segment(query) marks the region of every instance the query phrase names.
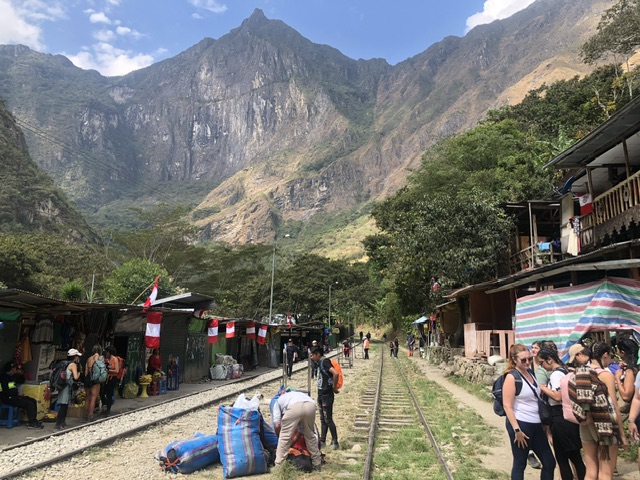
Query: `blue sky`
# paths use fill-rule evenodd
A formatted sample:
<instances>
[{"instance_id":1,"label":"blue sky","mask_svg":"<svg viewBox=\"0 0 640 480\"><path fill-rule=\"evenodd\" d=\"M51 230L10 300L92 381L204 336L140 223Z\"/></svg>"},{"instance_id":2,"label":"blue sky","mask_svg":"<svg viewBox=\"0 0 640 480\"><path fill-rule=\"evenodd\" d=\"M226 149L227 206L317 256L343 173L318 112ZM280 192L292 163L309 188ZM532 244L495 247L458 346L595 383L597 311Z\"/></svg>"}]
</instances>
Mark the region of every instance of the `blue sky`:
<instances>
[{"instance_id":1,"label":"blue sky","mask_svg":"<svg viewBox=\"0 0 640 480\"><path fill-rule=\"evenodd\" d=\"M534 0L399 0L391 2L379 0L0 0L0 44L23 44L41 52L66 55L80 68L95 69L107 76L121 75L175 55L207 37L218 38L235 28L257 8L261 8L268 18L281 20L315 43L329 44L351 58L384 58L392 65L419 53L448 35L462 36L476 25L507 17L531 4Z\"/></svg>"}]
</instances>

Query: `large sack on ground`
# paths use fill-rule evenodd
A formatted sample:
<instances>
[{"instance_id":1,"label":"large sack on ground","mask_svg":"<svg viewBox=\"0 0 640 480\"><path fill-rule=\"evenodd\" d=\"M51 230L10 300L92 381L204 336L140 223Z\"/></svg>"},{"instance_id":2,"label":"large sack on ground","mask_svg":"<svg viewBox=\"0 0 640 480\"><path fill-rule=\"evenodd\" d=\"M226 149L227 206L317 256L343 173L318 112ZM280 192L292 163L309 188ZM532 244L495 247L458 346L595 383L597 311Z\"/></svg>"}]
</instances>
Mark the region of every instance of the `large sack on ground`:
<instances>
[{"instance_id":1,"label":"large sack on ground","mask_svg":"<svg viewBox=\"0 0 640 480\"><path fill-rule=\"evenodd\" d=\"M205 435L200 433L196 433L193 438L173 442L166 447L159 455L160 465L163 471L174 473L191 473L212 464L218 463L220 460L217 435Z\"/></svg>"},{"instance_id":2,"label":"large sack on ground","mask_svg":"<svg viewBox=\"0 0 640 480\"><path fill-rule=\"evenodd\" d=\"M223 475L226 479L248 475L266 473L268 469L268 459L260 437L260 427L262 419L260 412L224 406L220 406L218 413L218 447L223 468Z\"/></svg>"},{"instance_id":3,"label":"large sack on ground","mask_svg":"<svg viewBox=\"0 0 640 480\"><path fill-rule=\"evenodd\" d=\"M212 379L215 380L225 380L227 375L227 369L224 365L218 364L219 365L212 366L210 369L210 374Z\"/></svg>"}]
</instances>

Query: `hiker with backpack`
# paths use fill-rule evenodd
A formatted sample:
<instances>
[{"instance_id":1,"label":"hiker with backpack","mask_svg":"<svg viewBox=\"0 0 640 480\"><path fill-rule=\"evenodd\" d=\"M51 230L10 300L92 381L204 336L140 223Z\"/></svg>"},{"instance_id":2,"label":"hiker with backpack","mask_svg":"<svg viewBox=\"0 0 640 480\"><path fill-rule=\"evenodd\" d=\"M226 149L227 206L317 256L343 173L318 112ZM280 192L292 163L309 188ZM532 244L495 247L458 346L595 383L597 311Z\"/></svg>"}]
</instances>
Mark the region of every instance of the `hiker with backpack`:
<instances>
[{"instance_id":1,"label":"hiker with backpack","mask_svg":"<svg viewBox=\"0 0 640 480\"><path fill-rule=\"evenodd\" d=\"M82 354L77 349L71 348L67 354L67 360L59 362L54 367L51 381L55 382L58 393L57 400L58 410L55 428L57 430L63 430L66 426L66 420L69 402L71 401L73 390L73 385L74 381L78 380L80 376L80 358ZM64 369L64 379L62 374L61 369Z\"/></svg>"},{"instance_id":2,"label":"hiker with backpack","mask_svg":"<svg viewBox=\"0 0 640 480\"><path fill-rule=\"evenodd\" d=\"M330 359L323 357L323 353L321 349L317 348L311 352L311 359L315 362L319 364L318 387L318 404L320 413L321 427L321 435L320 439L322 444L326 444L327 434L329 430L332 437L332 448L339 449L337 430L333 418L333 410L335 394L339 393L339 373L334 367Z\"/></svg>"},{"instance_id":3,"label":"hiker with backpack","mask_svg":"<svg viewBox=\"0 0 640 480\"><path fill-rule=\"evenodd\" d=\"M513 458L511 480L523 480L528 458L529 450L533 450L542 463L542 467L540 476L541 480L553 480L556 463L541 422L538 407L538 402L540 391L531 368L532 360L532 354L524 344L515 344L510 347L508 364L505 370L502 391L502 402L506 418L506 427L511 443ZM516 387L516 379L520 384L519 393Z\"/></svg>"},{"instance_id":4,"label":"hiker with backpack","mask_svg":"<svg viewBox=\"0 0 640 480\"><path fill-rule=\"evenodd\" d=\"M92 354L87 360L85 367L85 380L84 382L86 394L85 405L85 420L92 421L94 417L95 406L100 394L101 386L107 379L107 371L102 354L103 350L101 345L97 344L92 347Z\"/></svg>"},{"instance_id":5,"label":"hiker with backpack","mask_svg":"<svg viewBox=\"0 0 640 480\"><path fill-rule=\"evenodd\" d=\"M572 463L578 480L585 480L586 468L581 455L582 444L580 438L579 425L566 420L563 415L561 384L562 378L569 372L559 358L557 352L548 347L540 347L537 357L539 365L550 373L548 385L540 385L540 391L548 397L548 402L551 408L552 420L551 428L554 452L562 480L573 480L574 477L570 463Z\"/></svg>"},{"instance_id":6,"label":"hiker with backpack","mask_svg":"<svg viewBox=\"0 0 640 480\"><path fill-rule=\"evenodd\" d=\"M113 345L109 345L105 349L104 361L108 371L107 380L101 387L101 401L102 409L101 414L105 416L110 415L115 389L119 382L120 365L116 350Z\"/></svg>"},{"instance_id":7,"label":"hiker with backpack","mask_svg":"<svg viewBox=\"0 0 640 480\"><path fill-rule=\"evenodd\" d=\"M607 368L611 362L611 347L603 342L595 342L591 348L591 366L578 368L575 374L575 388L569 392L575 396L574 412L587 413L586 418L590 417L592 421L580 424L580 435L582 442L586 467L586 478L608 480L613 478L616 465L619 446L626 447L628 444L616 399L615 377ZM612 408L615 413L615 420L611 413Z\"/></svg>"}]
</instances>

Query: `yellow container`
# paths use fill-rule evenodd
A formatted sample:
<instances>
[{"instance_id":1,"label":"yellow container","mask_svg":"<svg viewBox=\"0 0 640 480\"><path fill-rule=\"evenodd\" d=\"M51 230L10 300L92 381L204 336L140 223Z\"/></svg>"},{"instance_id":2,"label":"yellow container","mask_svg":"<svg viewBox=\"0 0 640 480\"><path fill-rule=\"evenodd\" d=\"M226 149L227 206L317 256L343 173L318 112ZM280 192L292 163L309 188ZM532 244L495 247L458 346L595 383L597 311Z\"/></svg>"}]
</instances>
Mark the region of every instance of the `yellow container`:
<instances>
[{"instance_id":1,"label":"yellow container","mask_svg":"<svg viewBox=\"0 0 640 480\"><path fill-rule=\"evenodd\" d=\"M33 398L37 401L37 419L42 420L47 412L48 413L50 409L50 403L49 386L48 381L37 385L27 384L23 385L22 390L23 395ZM22 417L22 421L27 421L26 413L23 410Z\"/></svg>"}]
</instances>

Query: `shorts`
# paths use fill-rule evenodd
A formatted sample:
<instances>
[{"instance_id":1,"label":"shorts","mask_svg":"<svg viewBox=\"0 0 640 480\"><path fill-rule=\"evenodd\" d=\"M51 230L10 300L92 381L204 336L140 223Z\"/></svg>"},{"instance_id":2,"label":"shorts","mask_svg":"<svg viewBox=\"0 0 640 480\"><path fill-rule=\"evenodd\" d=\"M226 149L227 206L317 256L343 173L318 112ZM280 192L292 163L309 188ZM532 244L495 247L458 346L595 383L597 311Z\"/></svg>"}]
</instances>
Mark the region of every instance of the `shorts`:
<instances>
[{"instance_id":1,"label":"shorts","mask_svg":"<svg viewBox=\"0 0 640 480\"><path fill-rule=\"evenodd\" d=\"M586 424L581 424L579 429L580 431L580 438L582 442L594 443L597 444L599 440L597 430L593 422ZM613 435L613 444L616 445L619 443L618 440L617 435ZM614 429L617 430L617 425L613 425Z\"/></svg>"}]
</instances>

